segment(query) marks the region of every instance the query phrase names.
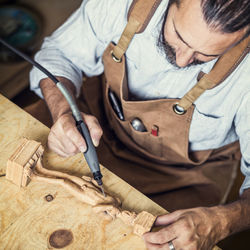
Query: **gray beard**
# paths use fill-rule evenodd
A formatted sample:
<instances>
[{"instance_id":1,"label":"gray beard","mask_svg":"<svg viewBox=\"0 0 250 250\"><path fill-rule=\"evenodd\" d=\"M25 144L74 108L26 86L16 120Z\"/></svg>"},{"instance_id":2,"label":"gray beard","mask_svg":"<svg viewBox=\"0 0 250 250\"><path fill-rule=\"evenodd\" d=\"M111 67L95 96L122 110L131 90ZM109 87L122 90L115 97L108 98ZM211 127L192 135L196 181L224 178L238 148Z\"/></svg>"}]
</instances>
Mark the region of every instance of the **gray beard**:
<instances>
[{"instance_id":1,"label":"gray beard","mask_svg":"<svg viewBox=\"0 0 250 250\"><path fill-rule=\"evenodd\" d=\"M171 3L170 3L167 8L165 13L163 22L159 37L157 44L158 49L164 54L168 62L175 66L175 67L180 68L176 63L176 53L174 48L165 40L164 33L164 28ZM197 65L205 63L205 62L195 59L194 60L194 61L186 66L185 68L187 68L194 65Z\"/></svg>"},{"instance_id":2,"label":"gray beard","mask_svg":"<svg viewBox=\"0 0 250 250\"><path fill-rule=\"evenodd\" d=\"M168 62L175 66L175 67L180 68L176 63L176 54L175 50L165 39L162 31L158 40L157 46L159 49L159 50L163 52ZM186 68L191 66L196 65L204 64L205 62L195 59L194 60L194 61L186 66L184 67ZM164 25L163 26L164 28ZM163 31L163 28L162 29Z\"/></svg>"}]
</instances>

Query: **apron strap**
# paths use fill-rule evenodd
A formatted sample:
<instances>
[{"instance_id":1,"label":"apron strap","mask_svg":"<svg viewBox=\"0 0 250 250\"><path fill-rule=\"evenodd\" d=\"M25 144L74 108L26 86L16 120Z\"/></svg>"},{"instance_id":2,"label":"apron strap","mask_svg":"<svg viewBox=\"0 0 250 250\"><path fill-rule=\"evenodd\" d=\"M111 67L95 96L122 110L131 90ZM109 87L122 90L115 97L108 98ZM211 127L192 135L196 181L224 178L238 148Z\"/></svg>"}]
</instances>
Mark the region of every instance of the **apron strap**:
<instances>
[{"instance_id":1,"label":"apron strap","mask_svg":"<svg viewBox=\"0 0 250 250\"><path fill-rule=\"evenodd\" d=\"M212 69L208 74L204 74L195 86L186 94L182 98L178 104L179 109L184 113L198 98L198 97L208 89L210 89L218 85L228 77L237 67L240 63L250 51L250 37L248 37L242 41L237 45L232 48L218 59Z\"/></svg>"},{"instance_id":2,"label":"apron strap","mask_svg":"<svg viewBox=\"0 0 250 250\"><path fill-rule=\"evenodd\" d=\"M155 11L159 5L161 1L162 0L134 0L129 10L128 15L128 22L117 44L111 53L114 60L119 63L122 59L122 57L125 53L133 37L136 33L140 33L144 31L147 25L151 19Z\"/></svg>"},{"instance_id":3,"label":"apron strap","mask_svg":"<svg viewBox=\"0 0 250 250\"><path fill-rule=\"evenodd\" d=\"M250 51L250 37L248 37L232 48L219 58L215 64L212 69L208 74L204 74L198 82L188 93L183 96L176 107L177 113L182 114L207 90L212 88L218 85L226 79L237 67L240 63ZM157 8L161 2L161 0L134 0L131 5L128 14L128 22L118 42L115 46L111 52L112 57L116 63L120 63L133 37L136 33L140 33L144 31L152 17Z\"/></svg>"},{"instance_id":4,"label":"apron strap","mask_svg":"<svg viewBox=\"0 0 250 250\"><path fill-rule=\"evenodd\" d=\"M137 33L141 33L144 31L155 12L161 2L161 0L134 0L131 5L128 14L128 22L131 16L132 17L139 21L141 25L140 26L136 32Z\"/></svg>"}]
</instances>

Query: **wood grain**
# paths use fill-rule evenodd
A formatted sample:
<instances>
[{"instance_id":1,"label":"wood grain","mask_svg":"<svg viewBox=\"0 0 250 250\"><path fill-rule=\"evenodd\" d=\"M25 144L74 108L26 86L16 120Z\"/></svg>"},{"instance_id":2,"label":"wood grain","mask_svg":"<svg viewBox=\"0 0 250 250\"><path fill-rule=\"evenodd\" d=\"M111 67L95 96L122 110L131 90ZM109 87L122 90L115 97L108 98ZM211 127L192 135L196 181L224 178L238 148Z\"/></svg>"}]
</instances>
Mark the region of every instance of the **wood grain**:
<instances>
[{"instance_id":1,"label":"wood grain","mask_svg":"<svg viewBox=\"0 0 250 250\"><path fill-rule=\"evenodd\" d=\"M61 229L69 230L73 235L73 241L63 249L146 249L142 239L132 233L132 227L127 226L119 219L111 221L95 214L90 206L78 201L59 186L32 181L28 186L20 189L3 177L0 177L0 249L50 249L49 237L55 231ZM45 146L49 129L40 123L2 96L0 98L0 173L5 174L7 160L14 151L22 137L39 141ZM155 215L167 213L166 211L119 178L106 169L102 167L103 179L106 191L120 198L123 202L123 208L131 211L140 212L145 210ZM48 168L66 172L79 176L86 175L91 175L82 154L77 155L68 159L62 158L51 152L45 149L44 158L44 165ZM44 197L49 194L53 196L53 200L49 202Z\"/></svg>"},{"instance_id":2,"label":"wood grain","mask_svg":"<svg viewBox=\"0 0 250 250\"><path fill-rule=\"evenodd\" d=\"M138 236L132 233L132 227L126 225L119 219L110 221L92 212L92 207L79 201L56 185L48 184L43 184L39 182L33 181L27 186L21 189L7 180L3 175L0 179L0 249L16 249L20 250L25 249L56 249L51 246L51 235L58 230L63 230L72 234L73 238L63 249L106 250L119 249L141 250L145 248L143 240ZM43 161L46 168L67 172L75 176L91 175L84 158L81 154L66 159L60 157L46 149L46 142L49 131L50 130L0 94L0 175L5 174L7 161L16 148L21 138L25 137L31 140L40 141L45 147L44 157ZM122 207L126 210L134 211L138 213L144 210L156 215L165 214L165 210L105 168L101 166L105 190L111 194L120 198L123 203ZM47 195L51 195L49 201L45 200ZM59 243L63 239L59 239Z\"/></svg>"}]
</instances>

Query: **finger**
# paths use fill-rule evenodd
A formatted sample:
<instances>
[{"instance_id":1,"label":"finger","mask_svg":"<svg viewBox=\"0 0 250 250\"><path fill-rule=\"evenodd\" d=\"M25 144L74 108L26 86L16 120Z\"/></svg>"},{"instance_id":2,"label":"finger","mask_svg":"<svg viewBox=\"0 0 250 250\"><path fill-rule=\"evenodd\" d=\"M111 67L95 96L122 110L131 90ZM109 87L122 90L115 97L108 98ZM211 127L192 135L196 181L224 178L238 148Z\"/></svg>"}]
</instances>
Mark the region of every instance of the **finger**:
<instances>
[{"instance_id":1,"label":"finger","mask_svg":"<svg viewBox=\"0 0 250 250\"><path fill-rule=\"evenodd\" d=\"M66 158L70 156L70 155L64 152L58 148L57 149L56 151L53 151L58 155L64 158Z\"/></svg>"},{"instance_id":2,"label":"finger","mask_svg":"<svg viewBox=\"0 0 250 250\"><path fill-rule=\"evenodd\" d=\"M143 236L144 240L147 242L154 244L163 244L168 242L176 238L176 234L172 232L172 231L167 228L169 227L165 227L157 232L153 232L145 233Z\"/></svg>"},{"instance_id":3,"label":"finger","mask_svg":"<svg viewBox=\"0 0 250 250\"><path fill-rule=\"evenodd\" d=\"M147 249L150 250L161 249L168 250L179 249L183 249L183 247L178 247L182 245L178 244L176 240L172 240L174 241L167 242L163 244L155 244L147 242L145 242ZM169 244L173 243L172 244L172 245Z\"/></svg>"},{"instance_id":4,"label":"finger","mask_svg":"<svg viewBox=\"0 0 250 250\"><path fill-rule=\"evenodd\" d=\"M62 138L61 140L67 152L72 155L78 153L80 150L80 152L84 152L88 149L87 148L84 138L78 130L75 124L75 122L72 116L70 115L71 116L66 116L62 117L61 123L59 124L60 134L59 134Z\"/></svg>"},{"instance_id":5,"label":"finger","mask_svg":"<svg viewBox=\"0 0 250 250\"><path fill-rule=\"evenodd\" d=\"M64 147L61 141L56 137L50 133L48 139L47 144L49 149L56 153L57 154L63 157L67 157L71 155L67 152L66 152Z\"/></svg>"},{"instance_id":6,"label":"finger","mask_svg":"<svg viewBox=\"0 0 250 250\"><path fill-rule=\"evenodd\" d=\"M197 245L197 238L192 232L191 228L188 227L187 222L184 218L181 217L176 221L168 226L159 231L160 233L160 231L164 234L165 240L165 242L161 241L160 241L156 238L154 243L159 244L165 244L171 242L175 242L174 247L177 249L182 249L184 245L187 249L198 249L196 248L189 248L189 247Z\"/></svg>"},{"instance_id":7,"label":"finger","mask_svg":"<svg viewBox=\"0 0 250 250\"><path fill-rule=\"evenodd\" d=\"M61 151L64 152L65 155L69 156L78 153L78 149L73 142L72 139L74 140L74 136L70 134L75 133L78 131L72 132L72 126L69 126L70 123L68 122L64 122L66 123L60 123L54 124L56 125L52 127L48 138L48 144L53 151L57 152Z\"/></svg>"},{"instance_id":8,"label":"finger","mask_svg":"<svg viewBox=\"0 0 250 250\"><path fill-rule=\"evenodd\" d=\"M163 245L148 243L150 242L145 242L146 248L149 250L159 250L160 249L165 250L169 250L168 245L167 247L164 243Z\"/></svg>"},{"instance_id":9,"label":"finger","mask_svg":"<svg viewBox=\"0 0 250 250\"><path fill-rule=\"evenodd\" d=\"M75 153L82 152L82 153L86 152L87 148L86 143L84 138L75 126L70 126L72 127L67 128L65 133L68 139L69 140L64 140L65 147L67 148L69 153ZM68 143L70 144L65 144Z\"/></svg>"},{"instance_id":10,"label":"finger","mask_svg":"<svg viewBox=\"0 0 250 250\"><path fill-rule=\"evenodd\" d=\"M52 127L49 136L49 144L53 151L54 151L61 154L62 156L62 152L68 156L74 155L80 151L85 152L86 150L86 145L84 139L79 132L75 125L75 122L71 114L66 114L62 116L57 120L57 121Z\"/></svg>"},{"instance_id":11,"label":"finger","mask_svg":"<svg viewBox=\"0 0 250 250\"><path fill-rule=\"evenodd\" d=\"M170 224L174 222L179 218L180 214L180 210L170 213L164 215L158 216L155 222L155 226L161 226Z\"/></svg>"},{"instance_id":12,"label":"finger","mask_svg":"<svg viewBox=\"0 0 250 250\"><path fill-rule=\"evenodd\" d=\"M102 129L97 119L93 116L85 114L83 114L83 117L88 128L92 139L93 144L97 147L99 144L100 139L103 133Z\"/></svg>"},{"instance_id":13,"label":"finger","mask_svg":"<svg viewBox=\"0 0 250 250\"><path fill-rule=\"evenodd\" d=\"M184 245L185 247L185 249L198 249L196 248L190 248L190 245L189 245L184 242L179 238L175 239L164 244L167 248L165 248L170 250L177 249L184 249Z\"/></svg>"},{"instance_id":14,"label":"finger","mask_svg":"<svg viewBox=\"0 0 250 250\"><path fill-rule=\"evenodd\" d=\"M48 148L58 155L65 158L69 156L69 155L62 150L57 146L58 147L50 146L48 142Z\"/></svg>"}]
</instances>

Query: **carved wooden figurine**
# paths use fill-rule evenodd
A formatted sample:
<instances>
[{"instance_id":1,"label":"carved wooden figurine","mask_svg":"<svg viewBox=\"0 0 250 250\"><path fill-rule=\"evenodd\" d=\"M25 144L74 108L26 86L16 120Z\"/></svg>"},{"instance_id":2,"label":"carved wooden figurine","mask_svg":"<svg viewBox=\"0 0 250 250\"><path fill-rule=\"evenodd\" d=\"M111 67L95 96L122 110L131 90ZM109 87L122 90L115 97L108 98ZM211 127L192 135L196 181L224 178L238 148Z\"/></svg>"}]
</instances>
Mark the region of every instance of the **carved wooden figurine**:
<instances>
[{"instance_id":1,"label":"carved wooden figurine","mask_svg":"<svg viewBox=\"0 0 250 250\"><path fill-rule=\"evenodd\" d=\"M91 177L83 176L82 178L57 171L49 170L43 167L42 160L44 149L41 143L23 138L19 146L10 158L9 158L7 163L6 178L20 187L28 185L29 181L34 180L60 185L71 193L75 197L79 200L92 206L95 212L105 212L111 219L120 218L125 223L133 227L133 232L138 235L142 235L146 232L150 231L155 221L156 217L145 211L143 211L139 214L121 209L121 202L117 197L113 197L108 194L104 197L96 182Z\"/></svg>"}]
</instances>

